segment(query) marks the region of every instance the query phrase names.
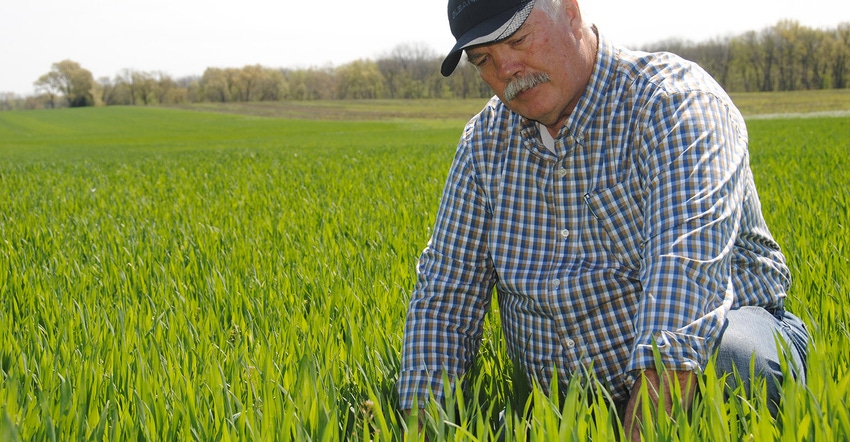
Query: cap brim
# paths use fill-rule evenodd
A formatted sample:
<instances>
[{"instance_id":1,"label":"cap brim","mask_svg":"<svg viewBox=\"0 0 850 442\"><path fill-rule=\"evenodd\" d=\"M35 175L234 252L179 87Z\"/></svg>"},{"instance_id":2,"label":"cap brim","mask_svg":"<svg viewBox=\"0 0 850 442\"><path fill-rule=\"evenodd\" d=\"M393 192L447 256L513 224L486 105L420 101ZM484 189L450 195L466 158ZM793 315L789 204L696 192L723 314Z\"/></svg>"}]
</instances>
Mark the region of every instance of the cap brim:
<instances>
[{"instance_id":1,"label":"cap brim","mask_svg":"<svg viewBox=\"0 0 850 442\"><path fill-rule=\"evenodd\" d=\"M453 50L444 60L441 67L441 74L445 77L449 77L454 71L458 65L462 56L463 48L455 50Z\"/></svg>"},{"instance_id":2,"label":"cap brim","mask_svg":"<svg viewBox=\"0 0 850 442\"><path fill-rule=\"evenodd\" d=\"M463 50L470 47L499 41L510 37L527 19L533 7L533 0L525 4L519 10L510 10L495 16L471 29L458 38L456 43L444 60L441 66L441 74L445 77L450 76L456 68L461 58Z\"/></svg>"}]
</instances>

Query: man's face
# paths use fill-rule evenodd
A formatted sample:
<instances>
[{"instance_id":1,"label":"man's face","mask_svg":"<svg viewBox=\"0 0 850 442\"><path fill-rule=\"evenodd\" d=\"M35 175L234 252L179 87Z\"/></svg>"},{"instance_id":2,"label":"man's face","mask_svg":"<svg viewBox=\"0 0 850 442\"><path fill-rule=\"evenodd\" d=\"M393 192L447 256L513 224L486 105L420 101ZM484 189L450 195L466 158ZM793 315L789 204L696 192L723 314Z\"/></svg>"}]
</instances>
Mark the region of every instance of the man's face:
<instances>
[{"instance_id":1,"label":"man's face","mask_svg":"<svg viewBox=\"0 0 850 442\"><path fill-rule=\"evenodd\" d=\"M468 60L477 67L481 77L511 110L525 117L539 122L555 130L560 128L574 108L589 80L595 56L595 44L590 44L582 33L581 19L576 4L566 0L558 20L554 20L544 12L535 8L521 28L508 39L467 49Z\"/></svg>"}]
</instances>

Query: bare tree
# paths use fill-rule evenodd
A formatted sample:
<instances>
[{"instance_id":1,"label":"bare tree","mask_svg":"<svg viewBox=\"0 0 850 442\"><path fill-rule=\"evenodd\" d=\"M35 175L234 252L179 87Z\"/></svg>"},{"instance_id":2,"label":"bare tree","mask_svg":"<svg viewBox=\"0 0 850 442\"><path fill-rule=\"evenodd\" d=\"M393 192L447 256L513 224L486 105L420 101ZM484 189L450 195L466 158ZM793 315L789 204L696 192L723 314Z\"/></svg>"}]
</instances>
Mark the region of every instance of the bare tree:
<instances>
[{"instance_id":1,"label":"bare tree","mask_svg":"<svg viewBox=\"0 0 850 442\"><path fill-rule=\"evenodd\" d=\"M423 43L403 43L395 47L388 53L377 60L377 67L387 83L388 97L393 98L422 98L428 96L428 89L427 84L429 79L435 72L434 62L438 57L432 48Z\"/></svg>"}]
</instances>

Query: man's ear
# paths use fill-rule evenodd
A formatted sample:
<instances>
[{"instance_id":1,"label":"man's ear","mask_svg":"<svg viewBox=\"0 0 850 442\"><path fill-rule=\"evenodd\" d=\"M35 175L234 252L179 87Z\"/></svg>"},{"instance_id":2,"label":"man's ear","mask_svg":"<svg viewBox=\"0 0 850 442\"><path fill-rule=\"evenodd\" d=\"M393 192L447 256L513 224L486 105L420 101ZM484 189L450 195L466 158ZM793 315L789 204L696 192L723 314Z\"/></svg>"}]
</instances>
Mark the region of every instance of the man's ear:
<instances>
[{"instance_id":1,"label":"man's ear","mask_svg":"<svg viewBox=\"0 0 850 442\"><path fill-rule=\"evenodd\" d=\"M567 18L570 28L575 31L579 31L583 26L583 22L581 13L580 8L576 0L562 0L562 7Z\"/></svg>"}]
</instances>

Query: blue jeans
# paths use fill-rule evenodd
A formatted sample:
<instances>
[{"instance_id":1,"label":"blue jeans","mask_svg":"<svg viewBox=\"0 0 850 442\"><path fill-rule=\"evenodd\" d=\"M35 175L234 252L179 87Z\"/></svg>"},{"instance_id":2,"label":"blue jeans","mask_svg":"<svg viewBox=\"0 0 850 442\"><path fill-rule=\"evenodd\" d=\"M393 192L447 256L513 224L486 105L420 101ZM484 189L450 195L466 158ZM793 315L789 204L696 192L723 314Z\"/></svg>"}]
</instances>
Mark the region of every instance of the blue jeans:
<instances>
[{"instance_id":1,"label":"blue jeans","mask_svg":"<svg viewBox=\"0 0 850 442\"><path fill-rule=\"evenodd\" d=\"M784 358L787 362L796 381L805 384L809 335L805 325L797 316L783 310L770 312L761 307L746 306L730 311L727 316L727 321L716 349L717 357L715 366L718 375L730 374L726 377L727 393L733 391L736 387L735 370L740 377L748 394L750 390L750 364L753 363L753 372L756 377L765 379L769 411L776 418L781 395L780 390L783 380L783 374L780 361ZM614 403L622 421L628 403L628 399ZM505 409L499 415L499 428L504 428L505 420ZM777 336L781 347L777 347ZM498 440L504 440L503 433Z\"/></svg>"},{"instance_id":2,"label":"blue jeans","mask_svg":"<svg viewBox=\"0 0 850 442\"><path fill-rule=\"evenodd\" d=\"M760 307L743 307L729 312L727 324L718 344L716 366L718 374L728 373L727 386L732 389L738 385L732 371L737 371L748 394L750 390L750 365L752 361L755 376L765 378L768 400L768 406L773 416L777 415L781 385L784 380L780 362L784 357L790 366L792 375L799 382L805 385L809 334L805 325L797 316L782 310L770 312ZM781 347L777 348L777 336Z\"/></svg>"}]
</instances>

